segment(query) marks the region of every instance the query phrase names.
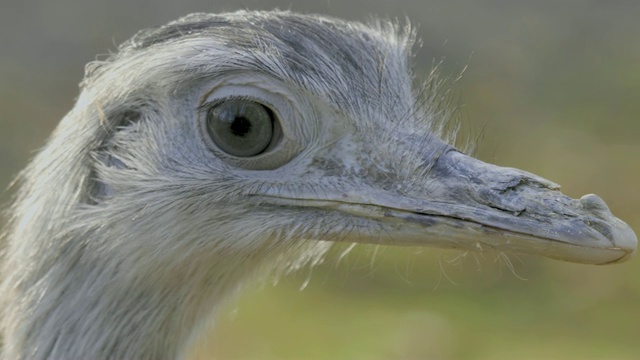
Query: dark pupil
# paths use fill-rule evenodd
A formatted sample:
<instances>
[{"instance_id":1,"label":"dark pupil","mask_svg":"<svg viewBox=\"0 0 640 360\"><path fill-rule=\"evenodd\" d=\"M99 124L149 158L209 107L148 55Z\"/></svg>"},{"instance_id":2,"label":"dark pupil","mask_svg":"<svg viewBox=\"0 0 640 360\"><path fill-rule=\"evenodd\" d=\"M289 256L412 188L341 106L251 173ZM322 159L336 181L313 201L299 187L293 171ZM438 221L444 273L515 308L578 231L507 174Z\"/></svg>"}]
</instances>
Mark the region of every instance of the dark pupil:
<instances>
[{"instance_id":1,"label":"dark pupil","mask_svg":"<svg viewBox=\"0 0 640 360\"><path fill-rule=\"evenodd\" d=\"M251 131L251 127L252 127L251 123L244 117L240 116L233 119L235 120L231 123L230 128L232 132L232 134L236 136L243 137Z\"/></svg>"}]
</instances>

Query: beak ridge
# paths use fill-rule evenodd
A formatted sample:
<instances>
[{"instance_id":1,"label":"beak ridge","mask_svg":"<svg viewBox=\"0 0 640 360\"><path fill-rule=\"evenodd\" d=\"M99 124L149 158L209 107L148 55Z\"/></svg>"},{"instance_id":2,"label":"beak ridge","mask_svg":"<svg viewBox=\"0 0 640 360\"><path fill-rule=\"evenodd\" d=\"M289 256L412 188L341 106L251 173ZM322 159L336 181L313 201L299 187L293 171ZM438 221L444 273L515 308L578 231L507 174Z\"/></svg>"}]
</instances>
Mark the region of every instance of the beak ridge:
<instances>
[{"instance_id":1,"label":"beak ridge","mask_svg":"<svg viewBox=\"0 0 640 360\"><path fill-rule=\"evenodd\" d=\"M440 184L439 191L424 197L431 199L439 199L439 214L493 228L505 234L517 234L521 236L533 237L552 244L548 246L563 244L585 248L619 250L623 256L607 262L614 262L631 257L637 250L637 239L632 229L625 223L613 215L604 201L595 194L586 195L578 200L569 198L559 191L560 186L536 175L512 168L506 168L488 164L452 150L442 155L434 166L430 181ZM565 258L565 260L581 262L593 262L589 259Z\"/></svg>"}]
</instances>

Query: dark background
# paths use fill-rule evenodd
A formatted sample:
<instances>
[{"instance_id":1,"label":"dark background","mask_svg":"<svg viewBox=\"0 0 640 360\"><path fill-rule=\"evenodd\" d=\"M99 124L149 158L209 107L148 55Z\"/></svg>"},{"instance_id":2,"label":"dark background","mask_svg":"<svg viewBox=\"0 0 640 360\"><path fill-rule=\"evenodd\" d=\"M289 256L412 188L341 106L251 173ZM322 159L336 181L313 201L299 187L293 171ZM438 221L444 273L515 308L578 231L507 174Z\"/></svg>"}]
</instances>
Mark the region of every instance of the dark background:
<instances>
[{"instance_id":1,"label":"dark background","mask_svg":"<svg viewBox=\"0 0 640 360\"><path fill-rule=\"evenodd\" d=\"M356 20L365 20L371 15L410 20L417 25L424 44L415 61L418 72L427 73L433 63L443 60L443 73L454 76L468 66L462 80L454 86L464 103L465 130L479 137L477 154L482 160L529 170L563 185L563 191L574 198L593 192L604 198L614 213L640 232L640 116L640 1L518 1L496 0L466 1L335 1L108 1L21 1L1 1L0 20L0 187L5 188L73 104L86 63L113 50L140 28L159 25L193 11L216 12L240 9L284 9L320 13ZM637 328L640 321L640 261L602 267L568 264L530 257L447 252L429 249L401 249L360 246L340 262L335 255L325 265L282 279L278 285L249 291L224 315L212 336L204 340L195 357L276 359L280 358L409 359L636 359L640 351ZM0 199L7 202L8 191ZM304 292L298 290L310 281Z\"/></svg>"}]
</instances>

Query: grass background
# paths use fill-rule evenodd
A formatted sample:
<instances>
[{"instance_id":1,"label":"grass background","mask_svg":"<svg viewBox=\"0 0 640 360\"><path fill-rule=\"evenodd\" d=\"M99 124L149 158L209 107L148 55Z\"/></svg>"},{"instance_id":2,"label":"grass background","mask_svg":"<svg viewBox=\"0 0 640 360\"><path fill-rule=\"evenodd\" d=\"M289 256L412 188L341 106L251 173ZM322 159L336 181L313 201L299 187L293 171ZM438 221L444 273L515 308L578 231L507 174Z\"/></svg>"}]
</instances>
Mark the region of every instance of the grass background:
<instances>
[{"instance_id":1,"label":"grass background","mask_svg":"<svg viewBox=\"0 0 640 360\"><path fill-rule=\"evenodd\" d=\"M189 12L281 8L327 14L361 21L373 14L393 18L409 17L417 25L424 44L415 60L417 72L427 73L432 63L444 59L443 72L454 75L469 66L456 88L464 102L465 130L483 135L477 145L479 159L527 170L562 184L564 193L576 198L592 191L605 199L615 214L640 231L640 32L640 4L636 1L517 1L495 0L467 1L332 1L149 1L33 1L3 0L0 23L0 186L4 188L72 106L85 63L111 50L142 27L158 25ZM212 333L194 351L194 358L263 359L299 358L328 359L637 359L640 355L637 331L640 320L640 261L601 267L568 264L530 257L510 256L511 265L495 254L462 254L429 249L400 249L361 246L338 262L339 249L322 266L246 291L237 303L231 304Z\"/></svg>"}]
</instances>

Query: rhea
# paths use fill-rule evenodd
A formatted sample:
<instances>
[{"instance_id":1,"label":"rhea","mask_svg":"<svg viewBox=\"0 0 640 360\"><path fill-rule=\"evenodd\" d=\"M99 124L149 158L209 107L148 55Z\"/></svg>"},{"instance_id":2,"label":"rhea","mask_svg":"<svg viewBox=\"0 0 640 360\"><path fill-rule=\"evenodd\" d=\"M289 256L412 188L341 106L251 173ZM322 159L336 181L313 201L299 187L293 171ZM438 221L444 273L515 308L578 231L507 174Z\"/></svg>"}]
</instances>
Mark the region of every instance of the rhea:
<instances>
[{"instance_id":1,"label":"rhea","mask_svg":"<svg viewBox=\"0 0 640 360\"><path fill-rule=\"evenodd\" d=\"M625 261L636 252L637 238L629 226L612 215L603 200L592 194L576 200L563 195L555 183L524 171L487 164L459 152L439 131L452 113L446 107L446 92L433 74L424 86L416 86L409 62L415 32L381 20L366 25L324 17L283 12L239 12L219 15L193 14L161 27L140 31L106 60L89 63L76 106L64 117L46 144L21 174L7 229L1 294L3 359L180 359L222 302L235 294L243 280L272 269L295 269L320 257L333 243L342 242L520 252L580 263L603 264Z\"/></svg>"}]
</instances>

